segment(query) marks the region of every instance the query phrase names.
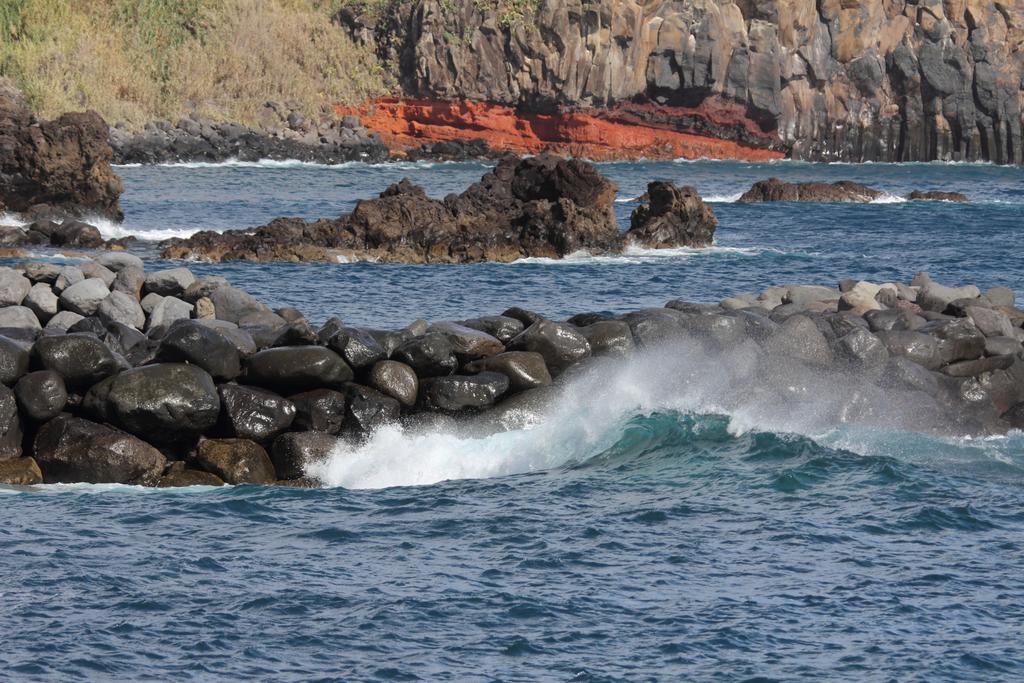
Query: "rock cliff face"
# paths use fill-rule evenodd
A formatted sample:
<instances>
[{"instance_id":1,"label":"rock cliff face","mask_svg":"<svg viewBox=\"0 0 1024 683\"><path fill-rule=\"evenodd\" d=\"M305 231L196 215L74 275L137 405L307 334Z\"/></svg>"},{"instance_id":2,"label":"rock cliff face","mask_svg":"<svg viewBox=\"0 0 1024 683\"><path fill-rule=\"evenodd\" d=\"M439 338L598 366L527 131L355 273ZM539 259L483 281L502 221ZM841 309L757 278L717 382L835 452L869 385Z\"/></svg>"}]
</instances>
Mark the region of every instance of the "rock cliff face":
<instances>
[{"instance_id":1,"label":"rock cliff face","mask_svg":"<svg viewBox=\"0 0 1024 683\"><path fill-rule=\"evenodd\" d=\"M338 17L357 39L375 42L379 53L401 75L403 92L410 97L439 100L473 100L546 113L595 110L629 111L659 127L734 140L752 147L774 147L804 159L901 161L944 159L1022 162L1022 75L1024 71L1024 0L817 0L697 0L689 2L658 0L540 0L536 2L480 2L476 0L420 0L396 4L374 20L349 9ZM672 107L688 113L674 117Z\"/></svg>"},{"instance_id":2,"label":"rock cliff face","mask_svg":"<svg viewBox=\"0 0 1024 683\"><path fill-rule=\"evenodd\" d=\"M0 78L0 209L18 212L40 211L43 204L52 208L41 212L52 214L53 210L66 215L98 214L117 219L123 217L118 201L123 188L122 182L110 167L112 152L107 140L109 127L96 112L65 114L51 121L37 119L19 92Z\"/></svg>"}]
</instances>

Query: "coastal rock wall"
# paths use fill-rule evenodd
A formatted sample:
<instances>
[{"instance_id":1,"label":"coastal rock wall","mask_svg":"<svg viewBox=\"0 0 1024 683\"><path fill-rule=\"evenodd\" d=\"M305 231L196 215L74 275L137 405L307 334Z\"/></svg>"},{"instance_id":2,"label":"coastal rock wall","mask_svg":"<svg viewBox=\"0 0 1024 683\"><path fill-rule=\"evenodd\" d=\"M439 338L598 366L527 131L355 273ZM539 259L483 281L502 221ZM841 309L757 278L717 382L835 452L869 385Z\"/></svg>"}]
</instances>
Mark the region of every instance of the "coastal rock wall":
<instances>
[{"instance_id":1,"label":"coastal rock wall","mask_svg":"<svg viewBox=\"0 0 1024 683\"><path fill-rule=\"evenodd\" d=\"M123 216L118 201L124 185L110 166L112 152L107 140L109 127L96 112L69 113L51 121L36 118L22 95L4 80L0 78L0 210L23 212L45 205L62 213L71 215L96 214L118 219Z\"/></svg>"},{"instance_id":2,"label":"coastal rock wall","mask_svg":"<svg viewBox=\"0 0 1024 683\"><path fill-rule=\"evenodd\" d=\"M356 39L375 42L379 53L400 75L405 96L435 100L474 100L542 113L604 109L640 103L694 110L732 108L739 110L741 125L719 126L711 116L666 121L680 131L739 140L745 145L776 146L797 158L859 161L962 160L1022 161L1021 81L1024 67L1024 1L822 0L816 3L772 0L698 0L694 2L618 0L541 0L535 4L446 0L394 3L384 16L374 18L349 8L338 16Z\"/></svg>"}]
</instances>

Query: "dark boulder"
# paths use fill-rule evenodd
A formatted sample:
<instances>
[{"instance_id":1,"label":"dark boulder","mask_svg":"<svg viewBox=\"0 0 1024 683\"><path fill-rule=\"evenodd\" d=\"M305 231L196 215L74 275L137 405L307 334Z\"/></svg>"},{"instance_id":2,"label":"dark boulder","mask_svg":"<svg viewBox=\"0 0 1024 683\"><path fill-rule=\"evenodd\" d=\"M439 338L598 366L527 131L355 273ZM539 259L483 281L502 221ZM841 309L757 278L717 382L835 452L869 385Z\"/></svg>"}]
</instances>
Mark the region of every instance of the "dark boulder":
<instances>
[{"instance_id":1,"label":"dark boulder","mask_svg":"<svg viewBox=\"0 0 1024 683\"><path fill-rule=\"evenodd\" d=\"M973 360L979 358L984 354L985 344L985 337L979 329L968 319L958 319L954 320L939 320L931 322L919 328L919 332L933 336L939 340L939 352L944 363L951 363L962 360Z\"/></svg>"},{"instance_id":2,"label":"dark boulder","mask_svg":"<svg viewBox=\"0 0 1024 683\"><path fill-rule=\"evenodd\" d=\"M218 420L221 405L216 386L209 374L200 368L185 364L164 363L132 369L106 379L91 388L83 400L83 408L95 417L155 443L172 445L189 441L213 428Z\"/></svg>"},{"instance_id":3,"label":"dark boulder","mask_svg":"<svg viewBox=\"0 0 1024 683\"><path fill-rule=\"evenodd\" d=\"M30 373L22 377L15 386L14 391L21 414L32 421L43 422L52 419L62 412L68 401L68 395L63 378L56 372L49 370L43 370Z\"/></svg>"},{"instance_id":4,"label":"dark boulder","mask_svg":"<svg viewBox=\"0 0 1024 683\"><path fill-rule=\"evenodd\" d=\"M419 381L415 370L411 367L398 361L384 360L374 365L369 376L369 384L375 389L399 401L402 405L409 407L413 406L417 399L419 388Z\"/></svg>"},{"instance_id":5,"label":"dark boulder","mask_svg":"<svg viewBox=\"0 0 1024 683\"><path fill-rule=\"evenodd\" d=\"M668 308L652 308L631 312L624 315L619 318L628 325L635 344L642 348L652 348L680 338L684 333L682 324L688 316L676 310Z\"/></svg>"},{"instance_id":6,"label":"dark boulder","mask_svg":"<svg viewBox=\"0 0 1024 683\"><path fill-rule=\"evenodd\" d=\"M214 474L227 483L235 485L248 484L272 484L277 478L274 466L265 449L256 442L245 439L204 439L199 444L196 456L196 463L209 472Z\"/></svg>"},{"instance_id":7,"label":"dark boulder","mask_svg":"<svg viewBox=\"0 0 1024 683\"><path fill-rule=\"evenodd\" d=\"M498 339L502 344L506 344L525 329L523 322L515 318L504 316L484 316L463 321L461 324L467 327L484 332Z\"/></svg>"},{"instance_id":8,"label":"dark boulder","mask_svg":"<svg viewBox=\"0 0 1024 683\"><path fill-rule=\"evenodd\" d=\"M352 370L338 354L326 348L315 346L299 346L268 349L257 353L247 360L244 378L247 383L258 385L287 394L311 389L337 387L353 379Z\"/></svg>"},{"instance_id":9,"label":"dark boulder","mask_svg":"<svg viewBox=\"0 0 1024 683\"><path fill-rule=\"evenodd\" d=\"M96 483L131 483L155 480L163 473L166 462L164 456L156 449L140 439L119 430L68 415L63 414L41 426L34 443L34 457L43 473L45 483L77 482Z\"/></svg>"},{"instance_id":10,"label":"dark boulder","mask_svg":"<svg viewBox=\"0 0 1024 683\"><path fill-rule=\"evenodd\" d=\"M578 328L579 333L585 337L590 345L593 355L597 357L604 356L622 357L633 351L635 347L632 332L628 323L620 320L599 320Z\"/></svg>"},{"instance_id":11,"label":"dark boulder","mask_svg":"<svg viewBox=\"0 0 1024 683\"><path fill-rule=\"evenodd\" d=\"M631 215L630 227L626 235L627 239L643 247L656 249L682 247L698 248L711 246L717 222L711 207L707 205L693 187L678 188L670 182L656 181L648 184L649 204L637 207Z\"/></svg>"},{"instance_id":12,"label":"dark boulder","mask_svg":"<svg viewBox=\"0 0 1024 683\"><path fill-rule=\"evenodd\" d=\"M424 335L415 337L400 345L392 355L393 359L403 363L412 368L420 378L450 375L457 369L459 364L454 352L454 346L445 335L437 333L429 333Z\"/></svg>"},{"instance_id":13,"label":"dark boulder","mask_svg":"<svg viewBox=\"0 0 1024 683\"><path fill-rule=\"evenodd\" d=\"M550 384L552 379L542 355L535 352L512 351L503 353L469 363L464 367L464 371L470 373L496 372L506 376L509 381L509 391L515 393L529 389Z\"/></svg>"},{"instance_id":14,"label":"dark boulder","mask_svg":"<svg viewBox=\"0 0 1024 683\"><path fill-rule=\"evenodd\" d=\"M911 200L942 201L962 203L969 201L968 197L964 194L958 192L944 191L927 191L915 190L906 195L906 199Z\"/></svg>"},{"instance_id":15,"label":"dark boulder","mask_svg":"<svg viewBox=\"0 0 1024 683\"><path fill-rule=\"evenodd\" d=\"M0 459L15 458L22 456L22 433L17 401L14 392L5 386L0 385Z\"/></svg>"},{"instance_id":16,"label":"dark boulder","mask_svg":"<svg viewBox=\"0 0 1024 683\"><path fill-rule=\"evenodd\" d=\"M200 367L209 372L214 379L220 381L229 381L239 376L241 372L240 354L236 346L217 331L197 322L184 320L173 323L168 333L160 340L155 359L166 362L186 362Z\"/></svg>"},{"instance_id":17,"label":"dark boulder","mask_svg":"<svg viewBox=\"0 0 1024 683\"><path fill-rule=\"evenodd\" d=\"M448 412L454 412L470 409L482 409L490 406L509 389L510 381L505 374L485 371L475 375L455 375L428 379L422 383L420 401L424 409Z\"/></svg>"},{"instance_id":18,"label":"dark boulder","mask_svg":"<svg viewBox=\"0 0 1024 683\"><path fill-rule=\"evenodd\" d=\"M552 375L556 375L572 365L590 356L591 349L588 341L579 331L567 324L544 320L533 324L509 343L508 348L513 351L527 351L540 353Z\"/></svg>"},{"instance_id":19,"label":"dark boulder","mask_svg":"<svg viewBox=\"0 0 1024 683\"><path fill-rule=\"evenodd\" d=\"M370 366L388 356L386 350L375 337L365 330L349 327L343 327L330 337L327 345L342 357L348 365L357 370Z\"/></svg>"},{"instance_id":20,"label":"dark boulder","mask_svg":"<svg viewBox=\"0 0 1024 683\"><path fill-rule=\"evenodd\" d=\"M878 337L863 329L856 329L838 339L834 346L835 355L857 369L867 369L878 368L885 365L889 359L889 353L886 346Z\"/></svg>"},{"instance_id":21,"label":"dark boulder","mask_svg":"<svg viewBox=\"0 0 1024 683\"><path fill-rule=\"evenodd\" d=\"M42 337L35 342L32 351L33 360L38 367L56 372L62 376L69 389L74 390L86 389L99 381L130 367L124 358L115 353L94 335L86 333L73 333L59 336Z\"/></svg>"},{"instance_id":22,"label":"dark boulder","mask_svg":"<svg viewBox=\"0 0 1024 683\"><path fill-rule=\"evenodd\" d=\"M501 353L506 349L500 340L488 333L452 322L441 322L430 325L429 332L443 335L451 342L455 355L463 363Z\"/></svg>"},{"instance_id":23,"label":"dark boulder","mask_svg":"<svg viewBox=\"0 0 1024 683\"><path fill-rule=\"evenodd\" d=\"M892 355L906 358L930 370L938 369L943 363L943 359L940 349L940 343L936 338L924 333L906 330L908 331L880 331L877 336L885 345L888 351Z\"/></svg>"},{"instance_id":24,"label":"dark boulder","mask_svg":"<svg viewBox=\"0 0 1024 683\"><path fill-rule=\"evenodd\" d=\"M332 434L340 434L345 418L346 398L343 393L328 389L317 389L291 396L289 400L295 405L295 418L291 428L297 431L317 431Z\"/></svg>"},{"instance_id":25,"label":"dark boulder","mask_svg":"<svg viewBox=\"0 0 1024 683\"><path fill-rule=\"evenodd\" d=\"M9 386L13 384L29 370L30 353L24 346L4 336L0 336L0 383Z\"/></svg>"},{"instance_id":26,"label":"dark boulder","mask_svg":"<svg viewBox=\"0 0 1024 683\"><path fill-rule=\"evenodd\" d=\"M346 417L346 427L358 433L367 434L385 425L393 423L399 419L401 408L398 400L369 387L353 384L348 387Z\"/></svg>"},{"instance_id":27,"label":"dark boulder","mask_svg":"<svg viewBox=\"0 0 1024 683\"><path fill-rule=\"evenodd\" d=\"M296 415L296 407L291 401L264 389L233 384L223 384L218 389L222 405L221 423L226 433L236 438L249 439L260 442L268 442L291 427Z\"/></svg>"},{"instance_id":28,"label":"dark boulder","mask_svg":"<svg viewBox=\"0 0 1024 683\"><path fill-rule=\"evenodd\" d=\"M288 432L279 436L274 442L270 454L278 478L282 480L300 479L306 476L306 469L311 465L325 460L340 442L337 436L319 432L306 431L308 432Z\"/></svg>"}]
</instances>

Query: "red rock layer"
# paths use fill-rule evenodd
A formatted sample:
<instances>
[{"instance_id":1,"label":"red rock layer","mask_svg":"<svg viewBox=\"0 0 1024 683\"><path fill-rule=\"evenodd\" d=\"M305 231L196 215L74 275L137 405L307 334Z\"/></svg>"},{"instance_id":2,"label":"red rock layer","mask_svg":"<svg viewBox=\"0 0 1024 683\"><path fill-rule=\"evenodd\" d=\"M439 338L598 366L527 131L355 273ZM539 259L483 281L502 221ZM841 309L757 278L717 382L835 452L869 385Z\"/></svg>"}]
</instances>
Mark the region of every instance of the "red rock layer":
<instances>
[{"instance_id":1,"label":"red rock layer","mask_svg":"<svg viewBox=\"0 0 1024 683\"><path fill-rule=\"evenodd\" d=\"M430 142L483 139L495 150L534 154L545 149L595 160L693 158L764 160L784 157L784 152L767 147L778 143L774 134L764 133L740 111L725 104L707 103L698 108L629 104L607 109L549 114L519 112L511 107L465 100L459 101L383 98L355 107L337 107L338 115L357 114L366 128L379 134L386 145L396 152ZM684 131L679 128L722 131L725 135L763 140L764 147L757 147L721 138Z\"/></svg>"}]
</instances>

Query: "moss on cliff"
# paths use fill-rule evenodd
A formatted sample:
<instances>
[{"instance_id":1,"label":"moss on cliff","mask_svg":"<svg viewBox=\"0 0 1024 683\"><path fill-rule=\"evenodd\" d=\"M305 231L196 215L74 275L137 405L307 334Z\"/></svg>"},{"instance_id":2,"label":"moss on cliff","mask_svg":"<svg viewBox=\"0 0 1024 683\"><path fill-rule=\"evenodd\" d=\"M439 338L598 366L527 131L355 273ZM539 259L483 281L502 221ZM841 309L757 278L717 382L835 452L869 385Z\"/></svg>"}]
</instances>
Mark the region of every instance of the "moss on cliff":
<instances>
[{"instance_id":1,"label":"moss on cliff","mask_svg":"<svg viewBox=\"0 0 1024 683\"><path fill-rule=\"evenodd\" d=\"M315 116L325 104L352 103L387 92L391 81L370 48L356 45L330 19L347 0L117 0L69 3L65 0L3 0L0 4L0 74L11 77L42 115L51 116L70 110L93 108L110 121L124 121L134 128L153 119L175 119L194 111L207 117L256 125L264 101L282 101Z\"/></svg>"}]
</instances>

